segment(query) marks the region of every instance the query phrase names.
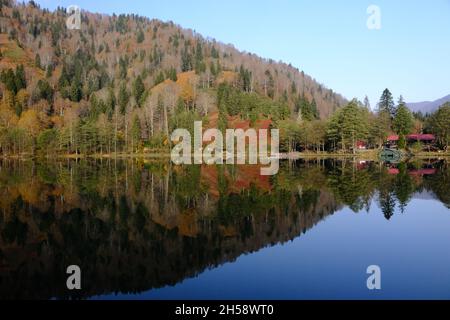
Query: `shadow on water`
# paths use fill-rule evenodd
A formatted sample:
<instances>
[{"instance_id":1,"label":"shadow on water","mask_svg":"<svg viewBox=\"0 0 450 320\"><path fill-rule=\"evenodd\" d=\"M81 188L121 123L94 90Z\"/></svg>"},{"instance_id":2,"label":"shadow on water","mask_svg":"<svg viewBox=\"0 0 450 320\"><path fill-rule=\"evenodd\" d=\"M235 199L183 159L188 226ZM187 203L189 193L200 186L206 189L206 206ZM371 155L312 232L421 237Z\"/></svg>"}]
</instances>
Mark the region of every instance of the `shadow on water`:
<instances>
[{"instance_id":1,"label":"shadow on water","mask_svg":"<svg viewBox=\"0 0 450 320\"><path fill-rule=\"evenodd\" d=\"M111 293L137 293L169 285L174 285L205 270L234 260L242 254L254 252L262 248L294 239L327 217L346 207L356 212L369 209L371 203L377 203L388 221L397 212L403 212L413 197L424 194L443 203L450 209L450 169L447 162L439 160L426 160L406 163L390 164L327 159L329 160L282 162L279 174L274 177L261 177L259 168L254 166L202 166L175 167L167 162L153 162L101 160L66 161L42 163L30 161L0 160L0 298L39 299L78 297L82 298ZM83 289L75 294L66 289L66 267L74 264L80 266L83 274Z\"/></svg>"}]
</instances>

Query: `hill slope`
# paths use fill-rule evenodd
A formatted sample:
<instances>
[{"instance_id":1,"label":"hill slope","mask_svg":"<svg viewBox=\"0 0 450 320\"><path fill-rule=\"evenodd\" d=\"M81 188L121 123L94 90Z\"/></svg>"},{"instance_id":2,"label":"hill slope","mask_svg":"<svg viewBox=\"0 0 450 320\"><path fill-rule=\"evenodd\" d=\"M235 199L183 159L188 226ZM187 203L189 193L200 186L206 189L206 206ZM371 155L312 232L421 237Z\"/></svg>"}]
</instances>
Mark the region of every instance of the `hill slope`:
<instances>
[{"instance_id":1,"label":"hill slope","mask_svg":"<svg viewBox=\"0 0 450 320\"><path fill-rule=\"evenodd\" d=\"M61 147L80 153L83 145L92 144L83 138L94 131L102 133L102 141L93 141L110 151L112 140L128 147L136 140L148 141L167 133L175 125L186 122L193 117L206 117L210 114L220 113L254 120L258 118L289 118L296 119L300 116L311 118L326 118L347 102L342 96L325 87L303 72L285 63L262 58L250 53L242 52L233 47L202 36L191 30L184 29L171 22L164 22L135 15L106 15L82 12L81 30L67 30L66 25L67 14L65 8L59 8L54 12L41 8L33 2L18 5L8 0L0 0L0 94L2 98L3 122L7 128L12 124L34 131L36 138L42 130L57 129ZM49 141L53 133L44 136ZM15 141L10 147L16 149ZM74 132L74 123L79 132Z\"/></svg>"}]
</instances>

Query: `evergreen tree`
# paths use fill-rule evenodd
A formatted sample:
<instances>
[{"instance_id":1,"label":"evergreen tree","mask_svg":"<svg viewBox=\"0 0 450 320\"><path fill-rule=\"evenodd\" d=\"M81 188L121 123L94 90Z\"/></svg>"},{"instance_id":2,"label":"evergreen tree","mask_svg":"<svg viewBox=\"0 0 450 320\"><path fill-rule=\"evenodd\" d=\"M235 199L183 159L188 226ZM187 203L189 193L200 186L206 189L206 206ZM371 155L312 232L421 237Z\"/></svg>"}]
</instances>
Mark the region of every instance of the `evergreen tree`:
<instances>
[{"instance_id":1,"label":"evergreen tree","mask_svg":"<svg viewBox=\"0 0 450 320\"><path fill-rule=\"evenodd\" d=\"M275 84L274 79L270 71L268 70L266 70L265 74L266 78L264 80L264 91L265 95L273 99L275 94Z\"/></svg>"},{"instance_id":2,"label":"evergreen tree","mask_svg":"<svg viewBox=\"0 0 450 320\"><path fill-rule=\"evenodd\" d=\"M365 109L366 107L369 111L371 107L368 96L366 95L364 99L364 102L363 102Z\"/></svg>"},{"instance_id":3,"label":"evergreen tree","mask_svg":"<svg viewBox=\"0 0 450 320\"><path fill-rule=\"evenodd\" d=\"M306 98L304 94L302 94L299 98L297 103L297 107L299 110L301 117L302 120L307 121L311 121L315 119L316 117L317 110L317 106L310 104L308 100ZM315 100L314 103L315 105Z\"/></svg>"},{"instance_id":4,"label":"evergreen tree","mask_svg":"<svg viewBox=\"0 0 450 320\"><path fill-rule=\"evenodd\" d=\"M190 53L188 51L186 47L185 47L181 55L181 64L182 72L186 72L192 70L192 57Z\"/></svg>"},{"instance_id":5,"label":"evergreen tree","mask_svg":"<svg viewBox=\"0 0 450 320\"><path fill-rule=\"evenodd\" d=\"M38 54L36 54L35 59L35 66L40 69L42 69L41 60L40 55Z\"/></svg>"},{"instance_id":6,"label":"evergreen tree","mask_svg":"<svg viewBox=\"0 0 450 320\"><path fill-rule=\"evenodd\" d=\"M136 79L133 85L133 94L136 102L139 107L141 107L143 101L142 100L143 97L145 92L145 88L144 84L140 75L136 78Z\"/></svg>"},{"instance_id":7,"label":"evergreen tree","mask_svg":"<svg viewBox=\"0 0 450 320\"><path fill-rule=\"evenodd\" d=\"M218 75L217 69L214 63L212 61L210 64L210 71L214 78L215 77Z\"/></svg>"},{"instance_id":8,"label":"evergreen tree","mask_svg":"<svg viewBox=\"0 0 450 320\"><path fill-rule=\"evenodd\" d=\"M251 81L252 73L248 70L243 67L243 65L240 66L239 79L241 90L242 90L246 92L250 92L251 90Z\"/></svg>"},{"instance_id":9,"label":"evergreen tree","mask_svg":"<svg viewBox=\"0 0 450 320\"><path fill-rule=\"evenodd\" d=\"M6 89L14 94L18 93L17 92L16 82L15 75L12 69L6 69L8 70L3 70L1 73L1 80L4 84L6 88Z\"/></svg>"},{"instance_id":10,"label":"evergreen tree","mask_svg":"<svg viewBox=\"0 0 450 320\"><path fill-rule=\"evenodd\" d=\"M317 104L315 99L314 97L310 105L311 112L314 118L315 119L319 119L319 112L317 108Z\"/></svg>"},{"instance_id":11,"label":"evergreen tree","mask_svg":"<svg viewBox=\"0 0 450 320\"><path fill-rule=\"evenodd\" d=\"M215 59L218 59L219 57L219 53L215 47L213 46L212 45L211 53L211 57Z\"/></svg>"},{"instance_id":12,"label":"evergreen tree","mask_svg":"<svg viewBox=\"0 0 450 320\"><path fill-rule=\"evenodd\" d=\"M378 104L378 111L381 112L386 112L390 114L392 120L395 117L396 111L394 100L391 92L387 89L385 89L382 94L382 95Z\"/></svg>"},{"instance_id":13,"label":"evergreen tree","mask_svg":"<svg viewBox=\"0 0 450 320\"><path fill-rule=\"evenodd\" d=\"M18 65L16 68L15 72L11 69L7 69L2 71L0 75L0 79L4 84L6 88L6 89L15 94L17 94L21 89L25 89L27 85L26 81L25 70L23 65Z\"/></svg>"},{"instance_id":14,"label":"evergreen tree","mask_svg":"<svg viewBox=\"0 0 450 320\"><path fill-rule=\"evenodd\" d=\"M50 78L52 76L53 70L53 66L50 64L49 64L46 69L46 78Z\"/></svg>"},{"instance_id":15,"label":"evergreen tree","mask_svg":"<svg viewBox=\"0 0 450 320\"><path fill-rule=\"evenodd\" d=\"M198 40L195 52L195 70L197 74L199 74L205 71L206 67L204 63L203 62L203 51L202 44L200 40Z\"/></svg>"},{"instance_id":16,"label":"evergreen tree","mask_svg":"<svg viewBox=\"0 0 450 320\"><path fill-rule=\"evenodd\" d=\"M21 64L16 67L15 78L16 89L18 93L21 89L25 89L27 86L25 72L24 66Z\"/></svg>"},{"instance_id":17,"label":"evergreen tree","mask_svg":"<svg viewBox=\"0 0 450 320\"><path fill-rule=\"evenodd\" d=\"M165 81L165 77L163 72L161 70L160 72L156 77L154 81L154 86L155 86Z\"/></svg>"},{"instance_id":18,"label":"evergreen tree","mask_svg":"<svg viewBox=\"0 0 450 320\"><path fill-rule=\"evenodd\" d=\"M129 101L129 94L128 92L125 84L122 84L120 88L119 89L118 100L119 110L122 115L123 115L126 113L126 109Z\"/></svg>"},{"instance_id":19,"label":"evergreen tree","mask_svg":"<svg viewBox=\"0 0 450 320\"><path fill-rule=\"evenodd\" d=\"M104 112L103 107L101 102L101 98L99 101L94 93L91 95L89 103L90 101L89 117L93 120L97 120L99 115L103 112Z\"/></svg>"},{"instance_id":20,"label":"evergreen tree","mask_svg":"<svg viewBox=\"0 0 450 320\"><path fill-rule=\"evenodd\" d=\"M377 113L376 117L372 123L371 122L370 134L372 141L380 147L383 146L383 145L386 140L388 136L390 131L390 127L391 123L390 114L385 111L382 111Z\"/></svg>"},{"instance_id":21,"label":"evergreen tree","mask_svg":"<svg viewBox=\"0 0 450 320\"><path fill-rule=\"evenodd\" d=\"M53 99L54 91L50 84L45 80L39 80L33 94L32 101L36 102L42 99L46 100L50 103L51 103Z\"/></svg>"},{"instance_id":22,"label":"evergreen tree","mask_svg":"<svg viewBox=\"0 0 450 320\"><path fill-rule=\"evenodd\" d=\"M111 120L115 110L116 106L116 99L115 97L113 88L109 88L108 93L108 97L106 103L106 110L105 112L108 117L109 120Z\"/></svg>"},{"instance_id":23,"label":"evergreen tree","mask_svg":"<svg viewBox=\"0 0 450 320\"><path fill-rule=\"evenodd\" d=\"M137 115L135 115L133 119L131 130L131 134L132 148L132 152L136 152L140 147L141 133L141 127L139 119Z\"/></svg>"},{"instance_id":24,"label":"evergreen tree","mask_svg":"<svg viewBox=\"0 0 450 320\"><path fill-rule=\"evenodd\" d=\"M351 149L355 152L356 148L356 142L367 138L368 134L368 123L363 109L359 106L357 101L354 99L346 106L338 111L332 118L327 129L329 139L333 140L335 145L341 143L341 147L346 150Z\"/></svg>"},{"instance_id":25,"label":"evergreen tree","mask_svg":"<svg viewBox=\"0 0 450 320\"><path fill-rule=\"evenodd\" d=\"M437 135L437 139L440 146L447 150L450 142L450 103L447 103L442 106L434 113L429 121L430 123L430 128L431 132Z\"/></svg>"},{"instance_id":26,"label":"evergreen tree","mask_svg":"<svg viewBox=\"0 0 450 320\"><path fill-rule=\"evenodd\" d=\"M396 114L393 123L394 130L395 130L397 134L402 135L406 135L410 133L412 129L414 124L414 120L412 115L411 113L404 102L400 102L402 103L398 106Z\"/></svg>"},{"instance_id":27,"label":"evergreen tree","mask_svg":"<svg viewBox=\"0 0 450 320\"><path fill-rule=\"evenodd\" d=\"M175 68L173 67L172 67L167 71L166 78L167 78L175 82L177 81L177 73Z\"/></svg>"},{"instance_id":28,"label":"evergreen tree","mask_svg":"<svg viewBox=\"0 0 450 320\"><path fill-rule=\"evenodd\" d=\"M296 95L297 93L297 85L295 81L294 80L291 84L291 93L292 95Z\"/></svg>"},{"instance_id":29,"label":"evergreen tree","mask_svg":"<svg viewBox=\"0 0 450 320\"><path fill-rule=\"evenodd\" d=\"M63 88L69 85L70 82L69 81L68 67L65 62L63 64L60 77L58 83L59 87L62 88Z\"/></svg>"},{"instance_id":30,"label":"evergreen tree","mask_svg":"<svg viewBox=\"0 0 450 320\"><path fill-rule=\"evenodd\" d=\"M72 81L72 83L70 87L69 97L71 101L75 102L79 102L82 98L82 85L81 81L78 77L74 77L76 78Z\"/></svg>"},{"instance_id":31,"label":"evergreen tree","mask_svg":"<svg viewBox=\"0 0 450 320\"><path fill-rule=\"evenodd\" d=\"M145 39L145 35L142 29L139 29L137 35L137 41L138 43L142 43Z\"/></svg>"},{"instance_id":32,"label":"evergreen tree","mask_svg":"<svg viewBox=\"0 0 450 320\"><path fill-rule=\"evenodd\" d=\"M119 76L122 80L126 79L128 70L128 63L127 58L122 58L122 56L119 60Z\"/></svg>"}]
</instances>

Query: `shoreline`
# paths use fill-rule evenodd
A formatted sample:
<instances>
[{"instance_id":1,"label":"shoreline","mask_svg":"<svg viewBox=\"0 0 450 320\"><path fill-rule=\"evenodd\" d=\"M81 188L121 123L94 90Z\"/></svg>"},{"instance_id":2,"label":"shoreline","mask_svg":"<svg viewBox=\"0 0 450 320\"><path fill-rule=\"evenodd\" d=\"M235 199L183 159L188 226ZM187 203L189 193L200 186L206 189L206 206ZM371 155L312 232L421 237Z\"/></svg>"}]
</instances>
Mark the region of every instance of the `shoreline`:
<instances>
[{"instance_id":1,"label":"shoreline","mask_svg":"<svg viewBox=\"0 0 450 320\"><path fill-rule=\"evenodd\" d=\"M60 154L48 156L46 155L32 155L28 154L16 155L0 155L0 159L38 160L59 159L139 159L170 159L170 153L162 152L156 152L154 153L139 153L95 154L86 155L80 154L76 155L72 154ZM306 153L298 152L284 153L280 153L278 157L279 160L289 160L310 159L343 158L347 159L352 158L362 160L380 160L378 157L379 151L369 150L371 151L360 151L354 154L350 153L330 153L326 152L314 153L310 152ZM446 158L450 158L450 152L419 152L421 153L412 154L409 159Z\"/></svg>"}]
</instances>

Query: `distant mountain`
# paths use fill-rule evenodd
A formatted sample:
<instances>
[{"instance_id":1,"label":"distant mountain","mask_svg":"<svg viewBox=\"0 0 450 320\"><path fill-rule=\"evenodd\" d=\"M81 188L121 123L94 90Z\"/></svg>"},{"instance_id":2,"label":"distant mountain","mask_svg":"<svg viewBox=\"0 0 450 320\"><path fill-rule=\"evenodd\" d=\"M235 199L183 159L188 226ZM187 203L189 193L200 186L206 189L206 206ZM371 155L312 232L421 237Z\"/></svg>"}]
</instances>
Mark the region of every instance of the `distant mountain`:
<instances>
[{"instance_id":1,"label":"distant mountain","mask_svg":"<svg viewBox=\"0 0 450 320\"><path fill-rule=\"evenodd\" d=\"M450 95L448 95L444 97L434 101L429 101L413 103L407 103L408 108L412 111L414 112L418 112L420 111L425 114L426 113L431 113L435 111L442 105L447 102L450 102Z\"/></svg>"}]
</instances>

